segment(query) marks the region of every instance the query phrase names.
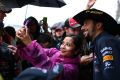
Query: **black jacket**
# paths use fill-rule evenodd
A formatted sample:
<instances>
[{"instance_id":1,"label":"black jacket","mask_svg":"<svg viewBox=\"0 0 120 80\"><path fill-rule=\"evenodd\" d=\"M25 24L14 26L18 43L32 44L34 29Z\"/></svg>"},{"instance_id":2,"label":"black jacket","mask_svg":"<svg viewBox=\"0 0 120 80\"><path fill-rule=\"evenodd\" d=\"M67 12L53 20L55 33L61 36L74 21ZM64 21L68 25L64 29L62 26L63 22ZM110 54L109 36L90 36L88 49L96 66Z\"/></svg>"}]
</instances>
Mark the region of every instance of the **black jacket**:
<instances>
[{"instance_id":1,"label":"black jacket","mask_svg":"<svg viewBox=\"0 0 120 80\"><path fill-rule=\"evenodd\" d=\"M14 72L14 71L15 65L14 67L15 63L14 65L15 61L14 56L13 57L12 52L8 49L6 44L4 43L3 42L0 46L0 72L4 79L5 80L13 80Z\"/></svg>"}]
</instances>

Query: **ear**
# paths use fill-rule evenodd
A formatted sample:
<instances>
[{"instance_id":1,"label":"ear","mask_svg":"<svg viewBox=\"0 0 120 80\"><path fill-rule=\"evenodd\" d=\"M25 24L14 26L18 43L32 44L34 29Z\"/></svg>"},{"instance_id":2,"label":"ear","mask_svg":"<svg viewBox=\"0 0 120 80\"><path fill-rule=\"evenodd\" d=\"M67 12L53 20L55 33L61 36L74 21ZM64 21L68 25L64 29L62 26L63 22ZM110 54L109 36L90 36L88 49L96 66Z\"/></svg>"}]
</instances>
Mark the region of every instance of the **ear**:
<instances>
[{"instance_id":1,"label":"ear","mask_svg":"<svg viewBox=\"0 0 120 80\"><path fill-rule=\"evenodd\" d=\"M101 29L103 25L103 23L99 22L96 24L97 28L97 29Z\"/></svg>"}]
</instances>

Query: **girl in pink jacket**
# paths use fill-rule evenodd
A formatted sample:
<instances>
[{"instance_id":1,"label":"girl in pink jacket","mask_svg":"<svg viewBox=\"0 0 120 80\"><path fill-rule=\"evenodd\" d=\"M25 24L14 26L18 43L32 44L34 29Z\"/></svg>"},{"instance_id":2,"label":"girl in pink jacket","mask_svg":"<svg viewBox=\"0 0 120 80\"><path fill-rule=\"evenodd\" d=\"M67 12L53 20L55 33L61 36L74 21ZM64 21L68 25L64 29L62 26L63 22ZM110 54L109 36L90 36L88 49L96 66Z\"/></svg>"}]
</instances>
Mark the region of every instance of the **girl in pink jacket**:
<instances>
[{"instance_id":1,"label":"girl in pink jacket","mask_svg":"<svg viewBox=\"0 0 120 80\"><path fill-rule=\"evenodd\" d=\"M81 50L82 40L80 36L70 35L65 37L60 47L60 50L55 49L57 48L52 48L46 49L48 48L42 48L42 46L35 41L32 41L28 33L28 32L27 28L24 28L24 27L19 30L18 30L16 35L24 44L24 45L22 44L18 45L17 49L17 53L21 58L26 60L33 64L34 66L49 70L50 69L56 64L59 64L57 63L63 64L64 70L62 74L59 79L62 80L79 80L79 70L80 58L79 54Z\"/></svg>"}]
</instances>

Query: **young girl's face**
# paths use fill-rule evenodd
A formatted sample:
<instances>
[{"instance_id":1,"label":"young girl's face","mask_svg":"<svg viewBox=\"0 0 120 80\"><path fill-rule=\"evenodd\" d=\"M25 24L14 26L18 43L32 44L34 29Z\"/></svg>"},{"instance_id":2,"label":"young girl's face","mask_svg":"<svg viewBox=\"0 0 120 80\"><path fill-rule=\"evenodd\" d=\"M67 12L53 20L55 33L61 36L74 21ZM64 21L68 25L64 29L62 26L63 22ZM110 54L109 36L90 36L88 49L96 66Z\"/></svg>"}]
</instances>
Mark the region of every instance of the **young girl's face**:
<instances>
[{"instance_id":1,"label":"young girl's face","mask_svg":"<svg viewBox=\"0 0 120 80\"><path fill-rule=\"evenodd\" d=\"M75 49L74 41L73 38L69 37L65 37L65 40L64 38L63 42L60 47L61 54L62 56L71 57L75 52L74 48Z\"/></svg>"}]
</instances>

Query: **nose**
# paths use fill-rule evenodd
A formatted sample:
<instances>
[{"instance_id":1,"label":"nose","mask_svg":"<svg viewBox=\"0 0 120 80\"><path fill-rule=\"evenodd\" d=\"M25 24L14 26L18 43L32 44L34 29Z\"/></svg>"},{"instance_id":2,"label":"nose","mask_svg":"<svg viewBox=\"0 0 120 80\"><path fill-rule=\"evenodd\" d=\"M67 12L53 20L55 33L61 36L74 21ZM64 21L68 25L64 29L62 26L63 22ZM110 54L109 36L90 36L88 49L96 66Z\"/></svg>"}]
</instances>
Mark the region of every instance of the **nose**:
<instances>
[{"instance_id":1,"label":"nose","mask_svg":"<svg viewBox=\"0 0 120 80\"><path fill-rule=\"evenodd\" d=\"M63 49L65 48L65 44L61 44L60 48L61 46L61 49Z\"/></svg>"},{"instance_id":2,"label":"nose","mask_svg":"<svg viewBox=\"0 0 120 80\"><path fill-rule=\"evenodd\" d=\"M85 28L84 24L81 28L81 29L83 32Z\"/></svg>"},{"instance_id":3,"label":"nose","mask_svg":"<svg viewBox=\"0 0 120 80\"><path fill-rule=\"evenodd\" d=\"M6 17L6 13L4 13L4 17Z\"/></svg>"}]
</instances>

